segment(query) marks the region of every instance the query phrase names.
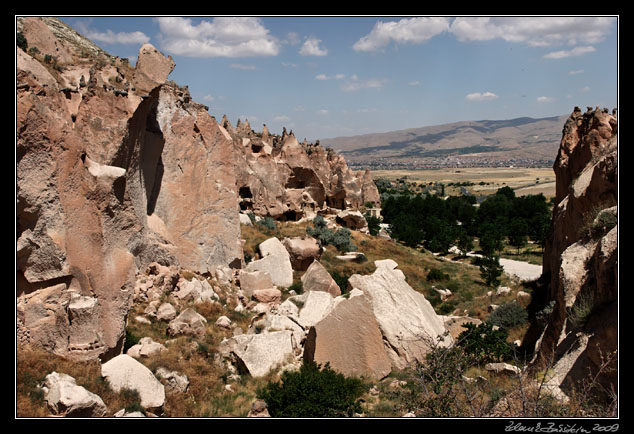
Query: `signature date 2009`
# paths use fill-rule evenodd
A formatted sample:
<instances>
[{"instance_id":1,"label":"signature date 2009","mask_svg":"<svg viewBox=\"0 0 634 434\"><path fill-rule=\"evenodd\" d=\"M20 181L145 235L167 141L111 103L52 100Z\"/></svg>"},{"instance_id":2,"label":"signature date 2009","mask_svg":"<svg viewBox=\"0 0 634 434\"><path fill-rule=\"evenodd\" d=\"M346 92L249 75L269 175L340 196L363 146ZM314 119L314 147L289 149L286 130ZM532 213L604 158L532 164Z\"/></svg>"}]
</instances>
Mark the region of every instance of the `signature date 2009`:
<instances>
[{"instance_id":1,"label":"signature date 2009","mask_svg":"<svg viewBox=\"0 0 634 434\"><path fill-rule=\"evenodd\" d=\"M546 423L537 422L535 425L528 426L521 422L510 421L508 425L505 428L505 432L547 433L576 434L587 434L603 432L604 433L611 433L619 431L619 423L605 425L596 423L587 426L583 426L576 424L566 424L550 422Z\"/></svg>"}]
</instances>

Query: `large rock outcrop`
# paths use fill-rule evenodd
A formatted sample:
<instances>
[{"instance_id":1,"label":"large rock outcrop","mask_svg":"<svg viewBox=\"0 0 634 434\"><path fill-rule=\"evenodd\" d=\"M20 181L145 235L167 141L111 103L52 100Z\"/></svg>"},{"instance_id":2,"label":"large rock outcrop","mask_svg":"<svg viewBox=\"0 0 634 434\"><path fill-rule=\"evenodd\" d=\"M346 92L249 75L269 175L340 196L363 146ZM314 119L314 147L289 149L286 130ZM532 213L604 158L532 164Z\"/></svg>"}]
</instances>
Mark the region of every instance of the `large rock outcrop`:
<instances>
[{"instance_id":1,"label":"large rock outcrop","mask_svg":"<svg viewBox=\"0 0 634 434\"><path fill-rule=\"evenodd\" d=\"M568 391L591 373L595 376L601 369L600 382L608 390L617 384L616 360L613 356L618 343L618 267L617 198L618 159L617 150L617 120L615 112L590 108L584 114L576 107L564 126L560 148L554 167L556 175L556 194L550 238L545 249L541 310L528 333L524 345L535 345L535 358L533 363L537 366L554 365L554 385ZM602 367L612 357L612 363Z\"/></svg>"},{"instance_id":2,"label":"large rock outcrop","mask_svg":"<svg viewBox=\"0 0 634 434\"><path fill-rule=\"evenodd\" d=\"M379 266L373 274L364 276L356 274L350 277L349 283L352 288L348 300L338 296L321 315L319 320L308 324L299 322L309 328L304 351L304 359L322 364L329 362L334 369L347 375L361 375L379 380L395 369L403 369L425 361L426 356L436 345L445 346L451 345L453 341L447 332L443 319L435 313L433 308L423 295L417 292L408 285L402 272L387 266ZM308 294L328 294L312 291Z\"/></svg>"},{"instance_id":3,"label":"large rock outcrop","mask_svg":"<svg viewBox=\"0 0 634 434\"><path fill-rule=\"evenodd\" d=\"M98 357L109 358L121 352L127 314L130 306L135 272L154 261L207 273L224 266L240 267L242 258L232 138L207 112L205 107L192 101L187 90L165 80L174 64L146 44L141 49L138 62L145 72L141 75L122 59L107 55L55 18L20 18L17 25L29 44L31 55L17 47L17 127L16 131L17 233L17 297L18 334L21 342L33 342L58 354L83 359Z\"/></svg>"},{"instance_id":4,"label":"large rock outcrop","mask_svg":"<svg viewBox=\"0 0 634 434\"><path fill-rule=\"evenodd\" d=\"M285 130L282 136L270 134L265 125L263 133L256 133L238 120L240 127L233 128L225 115L220 123L234 138L236 157L237 185L240 198L240 206L243 211L251 211L260 216L269 216L281 220L298 220L305 217L312 217L318 212L330 209L341 210L348 208L359 208L369 201L376 205L379 200L378 190L369 173L356 173L349 169L343 157L330 149L325 149L318 144L299 143L293 133L288 134Z\"/></svg>"}]
</instances>

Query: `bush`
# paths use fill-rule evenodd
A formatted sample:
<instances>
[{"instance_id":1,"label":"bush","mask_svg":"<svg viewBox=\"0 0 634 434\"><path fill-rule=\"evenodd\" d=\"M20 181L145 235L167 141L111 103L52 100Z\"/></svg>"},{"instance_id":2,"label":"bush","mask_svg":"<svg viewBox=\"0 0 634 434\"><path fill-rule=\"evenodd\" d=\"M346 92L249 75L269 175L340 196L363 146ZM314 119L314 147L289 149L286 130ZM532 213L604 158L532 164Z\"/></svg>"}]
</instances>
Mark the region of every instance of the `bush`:
<instances>
[{"instance_id":1,"label":"bush","mask_svg":"<svg viewBox=\"0 0 634 434\"><path fill-rule=\"evenodd\" d=\"M439 269L435 268L432 268L427 275L427 280L430 281L442 281L447 280L451 277L448 274L444 273Z\"/></svg>"},{"instance_id":2,"label":"bush","mask_svg":"<svg viewBox=\"0 0 634 434\"><path fill-rule=\"evenodd\" d=\"M489 321L494 325L508 329L521 325L527 322L528 318L528 314L525 308L514 302L504 303L494 310L489 317Z\"/></svg>"},{"instance_id":3,"label":"bush","mask_svg":"<svg viewBox=\"0 0 634 434\"><path fill-rule=\"evenodd\" d=\"M342 228L335 232L331 229L328 228L325 220L322 216L318 215L313 220L313 227L307 227L306 230L307 234L317 239L322 246L331 245L335 246L340 252L344 253L356 250L356 246L351 241L351 234L350 230L346 228Z\"/></svg>"},{"instance_id":4,"label":"bush","mask_svg":"<svg viewBox=\"0 0 634 434\"><path fill-rule=\"evenodd\" d=\"M269 230L275 231L277 228L277 226L275 222L272 217L269 216L262 219L258 222L258 224Z\"/></svg>"},{"instance_id":5,"label":"bush","mask_svg":"<svg viewBox=\"0 0 634 434\"><path fill-rule=\"evenodd\" d=\"M464 349L465 353L474 356L479 363L485 363L491 361L501 361L512 354L512 346L507 342L508 332L503 328L494 329L493 324L489 322L485 322L476 326L472 323L467 323L463 325L466 330L461 333L457 340L457 345Z\"/></svg>"},{"instance_id":6,"label":"bush","mask_svg":"<svg viewBox=\"0 0 634 434\"><path fill-rule=\"evenodd\" d=\"M281 382L270 382L263 388L257 390L257 397L264 400L272 417L340 417L345 416L350 417L361 411L360 397L366 388L360 379L345 376L332 370L328 363L323 367L313 362L305 362L298 371L294 372L287 371L282 374Z\"/></svg>"},{"instance_id":7,"label":"bush","mask_svg":"<svg viewBox=\"0 0 634 434\"><path fill-rule=\"evenodd\" d=\"M366 213L365 217L370 235L375 236L379 234L380 228L381 219L377 217L367 214Z\"/></svg>"},{"instance_id":8,"label":"bush","mask_svg":"<svg viewBox=\"0 0 634 434\"><path fill-rule=\"evenodd\" d=\"M479 265L481 276L484 280L486 285L490 287L494 287L499 286L500 282L500 278L503 272L503 268L499 262L499 257L495 255L491 256L487 256L483 257L479 260Z\"/></svg>"}]
</instances>

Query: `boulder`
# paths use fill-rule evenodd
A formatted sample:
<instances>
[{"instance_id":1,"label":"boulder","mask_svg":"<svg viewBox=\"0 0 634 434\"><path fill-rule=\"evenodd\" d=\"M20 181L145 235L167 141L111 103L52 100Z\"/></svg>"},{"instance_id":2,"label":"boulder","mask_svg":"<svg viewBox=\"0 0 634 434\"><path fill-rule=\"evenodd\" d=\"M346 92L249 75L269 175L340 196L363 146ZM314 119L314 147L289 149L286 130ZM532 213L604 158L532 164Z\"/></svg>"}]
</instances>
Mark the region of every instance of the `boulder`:
<instances>
[{"instance_id":1,"label":"boulder","mask_svg":"<svg viewBox=\"0 0 634 434\"><path fill-rule=\"evenodd\" d=\"M165 400L165 387L159 382L148 368L128 355L123 354L113 358L102 365L101 370L102 375L108 382L113 390L117 392L124 388L138 390L141 400L141 404L144 408L149 409L161 408L164 404Z\"/></svg>"},{"instance_id":2,"label":"boulder","mask_svg":"<svg viewBox=\"0 0 634 434\"><path fill-rule=\"evenodd\" d=\"M152 355L166 350L166 348L163 344L153 341L151 337L145 337L141 339L140 338L139 343L129 348L126 354L130 355L132 357L136 358L147 357Z\"/></svg>"},{"instance_id":3,"label":"boulder","mask_svg":"<svg viewBox=\"0 0 634 434\"><path fill-rule=\"evenodd\" d=\"M246 270L250 272L257 271L263 271L268 272L274 285L285 288L290 287L293 282L293 270L290 260L290 256L287 250L277 238L271 238L259 244L259 248L262 258L251 262L247 265Z\"/></svg>"},{"instance_id":4,"label":"boulder","mask_svg":"<svg viewBox=\"0 0 634 434\"><path fill-rule=\"evenodd\" d=\"M302 285L304 291L321 291L329 293L333 297L341 296L341 290L337 284L328 272L319 261L315 260L308 268L301 278Z\"/></svg>"},{"instance_id":5,"label":"boulder","mask_svg":"<svg viewBox=\"0 0 634 434\"><path fill-rule=\"evenodd\" d=\"M391 270L395 269L398 267L398 263L392 259L385 259L381 260L375 260L374 263L376 267L377 268L382 267L386 267Z\"/></svg>"},{"instance_id":6,"label":"boulder","mask_svg":"<svg viewBox=\"0 0 634 434\"><path fill-rule=\"evenodd\" d=\"M54 414L67 417L101 417L105 416L107 409L102 399L97 395L76 384L76 380L72 377L66 374L54 372L45 376L44 388L45 396L48 406Z\"/></svg>"},{"instance_id":7,"label":"boulder","mask_svg":"<svg viewBox=\"0 0 634 434\"><path fill-rule=\"evenodd\" d=\"M315 238L309 237L296 237L292 238L285 238L282 242L289 253L292 266L294 270L302 271L306 271L312 263L320 258L323 251L323 249Z\"/></svg>"},{"instance_id":8,"label":"boulder","mask_svg":"<svg viewBox=\"0 0 634 434\"><path fill-rule=\"evenodd\" d=\"M336 222L341 225L347 228L355 230L367 229L368 224L364 216L360 211L345 210L337 214L336 218Z\"/></svg>"},{"instance_id":9,"label":"boulder","mask_svg":"<svg viewBox=\"0 0 634 434\"><path fill-rule=\"evenodd\" d=\"M266 375L273 369L281 366L293 358L295 346L293 343L293 336L291 330L285 330L263 334L239 335L232 338L234 341L233 352L239 360L239 364L243 368L253 377L260 377Z\"/></svg>"},{"instance_id":10,"label":"boulder","mask_svg":"<svg viewBox=\"0 0 634 434\"><path fill-rule=\"evenodd\" d=\"M204 337L205 333L205 325L207 321L204 317L191 308L188 308L170 322L168 328L167 332L169 336L186 335L194 336L200 338Z\"/></svg>"},{"instance_id":11,"label":"boulder","mask_svg":"<svg viewBox=\"0 0 634 434\"><path fill-rule=\"evenodd\" d=\"M189 385L189 381L187 376L178 372L169 370L163 367L157 368L156 374L158 378L165 381L166 392L171 393L183 393L187 391Z\"/></svg>"},{"instance_id":12,"label":"boulder","mask_svg":"<svg viewBox=\"0 0 634 434\"><path fill-rule=\"evenodd\" d=\"M181 279L178 284L179 290L172 293L173 296L180 300L188 302L201 303L206 301L210 302L214 299L218 299L217 295L207 280L199 280L194 278L190 281L185 279Z\"/></svg>"},{"instance_id":13,"label":"boulder","mask_svg":"<svg viewBox=\"0 0 634 434\"><path fill-rule=\"evenodd\" d=\"M170 321L176 318L177 312L175 308L172 304L168 303L164 303L159 306L157 310L156 317L159 320L166 321Z\"/></svg>"},{"instance_id":14,"label":"boulder","mask_svg":"<svg viewBox=\"0 0 634 434\"><path fill-rule=\"evenodd\" d=\"M267 403L261 400L257 400L252 403L249 413L248 413L247 417L271 417L268 411L268 407Z\"/></svg>"},{"instance_id":15,"label":"boulder","mask_svg":"<svg viewBox=\"0 0 634 434\"><path fill-rule=\"evenodd\" d=\"M142 45L139 51L134 76L136 87L140 92L145 92L149 93L152 89L159 85L164 83L174 68L175 64L171 57L165 58L155 47L148 43Z\"/></svg>"},{"instance_id":16,"label":"boulder","mask_svg":"<svg viewBox=\"0 0 634 434\"><path fill-rule=\"evenodd\" d=\"M255 290L263 290L273 288L274 286L271 276L268 271L252 271L240 270L239 277L240 286L246 298L251 298Z\"/></svg>"},{"instance_id":17,"label":"boulder","mask_svg":"<svg viewBox=\"0 0 634 434\"><path fill-rule=\"evenodd\" d=\"M521 374L522 371L519 367L505 363L489 363L485 365L485 370L494 372L498 374L517 375Z\"/></svg>"},{"instance_id":18,"label":"boulder","mask_svg":"<svg viewBox=\"0 0 634 434\"><path fill-rule=\"evenodd\" d=\"M388 375L392 369L392 363L385 350L382 335L371 304L365 296L358 295L337 304L328 315L311 327L307 336L304 351L304 361L313 361L319 364L329 363L333 369L347 376L363 376L378 380Z\"/></svg>"},{"instance_id":19,"label":"boulder","mask_svg":"<svg viewBox=\"0 0 634 434\"><path fill-rule=\"evenodd\" d=\"M303 302L303 306L300 308L297 320L300 325L305 328L313 326L326 316L328 315L335 305L335 300L328 292L318 291L310 291L300 296L292 297L295 299Z\"/></svg>"},{"instance_id":20,"label":"boulder","mask_svg":"<svg viewBox=\"0 0 634 434\"><path fill-rule=\"evenodd\" d=\"M230 330L232 325L231 321L228 317L223 315L218 318L215 323L215 326L221 328Z\"/></svg>"},{"instance_id":21,"label":"boulder","mask_svg":"<svg viewBox=\"0 0 634 434\"><path fill-rule=\"evenodd\" d=\"M361 290L369 300L380 328L383 337L385 350L392 363L393 368L402 369L415 362L424 362L426 356L436 344L442 346L449 346L452 342L451 336L443 336L447 331L441 317L436 314L431 304L423 296L408 285L402 273L385 267L379 267L372 275L364 276L356 274L350 277L349 282L350 286Z\"/></svg>"},{"instance_id":22,"label":"boulder","mask_svg":"<svg viewBox=\"0 0 634 434\"><path fill-rule=\"evenodd\" d=\"M252 297L257 301L263 303L279 303L281 300L281 291L275 288L271 288L267 289L260 289L253 291Z\"/></svg>"}]
</instances>

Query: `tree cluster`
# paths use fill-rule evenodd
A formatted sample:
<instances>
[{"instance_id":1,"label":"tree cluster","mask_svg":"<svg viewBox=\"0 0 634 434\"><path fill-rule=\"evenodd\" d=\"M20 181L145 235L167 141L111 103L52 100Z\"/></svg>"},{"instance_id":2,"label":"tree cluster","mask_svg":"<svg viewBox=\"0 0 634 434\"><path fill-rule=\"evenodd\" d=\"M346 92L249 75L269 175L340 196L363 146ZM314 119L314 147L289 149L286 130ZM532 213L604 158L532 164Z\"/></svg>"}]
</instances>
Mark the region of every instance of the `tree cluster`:
<instances>
[{"instance_id":1,"label":"tree cluster","mask_svg":"<svg viewBox=\"0 0 634 434\"><path fill-rule=\"evenodd\" d=\"M412 247L421 245L432 252L446 253L452 245L457 245L459 249L465 253L472 248L474 236L480 239L480 247L485 255L491 255L502 250L505 241L519 250L530 239L543 246L550 223L550 212L549 205L543 194L517 197L511 188L503 187L487 198L476 209L474 205L476 201L475 197L470 195L452 196L445 200L435 195L423 195L401 194L388 196L382 204L382 213L384 222L390 224L392 237Z\"/></svg>"}]
</instances>

